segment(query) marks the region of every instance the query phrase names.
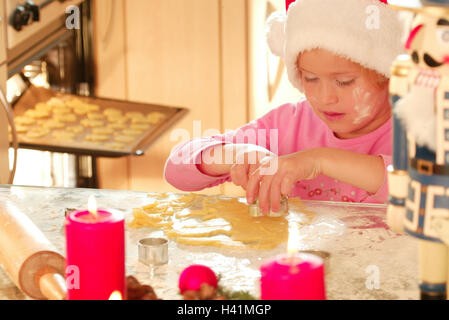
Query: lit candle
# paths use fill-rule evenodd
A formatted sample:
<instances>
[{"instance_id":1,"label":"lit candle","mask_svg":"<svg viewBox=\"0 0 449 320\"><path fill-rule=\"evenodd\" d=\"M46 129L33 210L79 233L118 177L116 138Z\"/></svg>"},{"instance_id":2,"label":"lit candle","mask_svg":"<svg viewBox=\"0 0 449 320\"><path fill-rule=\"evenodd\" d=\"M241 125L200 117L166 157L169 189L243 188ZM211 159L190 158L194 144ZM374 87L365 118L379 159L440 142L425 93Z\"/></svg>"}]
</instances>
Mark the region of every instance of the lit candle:
<instances>
[{"instance_id":1,"label":"lit candle","mask_svg":"<svg viewBox=\"0 0 449 320\"><path fill-rule=\"evenodd\" d=\"M288 254L279 256L269 260L262 264L261 269L261 300L325 300L324 266L323 261L320 257L311 254L303 253L298 253L297 245L298 241L297 230L297 225L289 231Z\"/></svg>"},{"instance_id":2,"label":"lit candle","mask_svg":"<svg viewBox=\"0 0 449 320\"><path fill-rule=\"evenodd\" d=\"M76 211L68 215L66 222L66 239L67 265L70 272L66 274L68 280L68 300L108 300L113 292L119 292L124 298L126 285L125 272L125 254L124 219L123 215L116 211L97 210L95 199L90 197L87 211Z\"/></svg>"}]
</instances>

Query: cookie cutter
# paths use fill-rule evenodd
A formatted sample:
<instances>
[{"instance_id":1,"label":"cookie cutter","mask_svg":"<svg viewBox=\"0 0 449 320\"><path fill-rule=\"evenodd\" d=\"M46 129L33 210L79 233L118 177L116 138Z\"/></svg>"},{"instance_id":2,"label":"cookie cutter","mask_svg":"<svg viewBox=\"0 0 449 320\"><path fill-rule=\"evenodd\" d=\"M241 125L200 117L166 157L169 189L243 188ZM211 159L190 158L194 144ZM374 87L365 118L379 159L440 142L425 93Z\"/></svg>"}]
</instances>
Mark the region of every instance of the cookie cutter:
<instances>
[{"instance_id":1,"label":"cookie cutter","mask_svg":"<svg viewBox=\"0 0 449 320\"><path fill-rule=\"evenodd\" d=\"M286 215L288 212L288 198L286 197L282 197L280 203L280 208L278 212L274 212L270 210L270 212L265 216L269 217L280 217ZM248 209L249 215L252 217L261 217L266 215L261 212L259 203L259 199L258 198L254 204L249 204Z\"/></svg>"},{"instance_id":2,"label":"cookie cutter","mask_svg":"<svg viewBox=\"0 0 449 320\"><path fill-rule=\"evenodd\" d=\"M168 240L163 238L145 238L138 241L138 253L139 261L144 264L148 266L156 266L166 264L168 263Z\"/></svg>"}]
</instances>

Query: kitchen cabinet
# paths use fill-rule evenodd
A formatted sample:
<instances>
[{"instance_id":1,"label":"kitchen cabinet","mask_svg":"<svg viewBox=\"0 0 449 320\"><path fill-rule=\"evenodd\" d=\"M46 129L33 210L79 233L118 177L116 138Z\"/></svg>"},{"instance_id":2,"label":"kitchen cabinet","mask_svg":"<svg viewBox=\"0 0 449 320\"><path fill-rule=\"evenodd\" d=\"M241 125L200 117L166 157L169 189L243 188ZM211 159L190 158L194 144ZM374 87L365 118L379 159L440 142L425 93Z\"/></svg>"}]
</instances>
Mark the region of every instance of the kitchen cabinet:
<instances>
[{"instance_id":1,"label":"kitchen cabinet","mask_svg":"<svg viewBox=\"0 0 449 320\"><path fill-rule=\"evenodd\" d=\"M190 112L150 147L143 156L118 159L99 159L98 166L100 188L141 190L176 191L163 178L164 164L172 148L181 141L173 138L174 129L184 129L190 138L198 131L206 135L235 129L266 112L274 95L269 86L270 80L259 81L268 77L267 59L270 57L275 70L279 65L280 60L270 56L265 42L264 30L267 13L277 8L284 9L283 0L193 0L189 1L171 0L94 0L94 21L96 73L96 95L144 102L186 107ZM210 194L221 193L229 195L243 195L243 190L230 183L203 191ZM293 90L283 74L281 64L279 68L281 76L273 79L278 88L284 86L289 90ZM295 98L299 95L294 90Z\"/></svg>"}]
</instances>

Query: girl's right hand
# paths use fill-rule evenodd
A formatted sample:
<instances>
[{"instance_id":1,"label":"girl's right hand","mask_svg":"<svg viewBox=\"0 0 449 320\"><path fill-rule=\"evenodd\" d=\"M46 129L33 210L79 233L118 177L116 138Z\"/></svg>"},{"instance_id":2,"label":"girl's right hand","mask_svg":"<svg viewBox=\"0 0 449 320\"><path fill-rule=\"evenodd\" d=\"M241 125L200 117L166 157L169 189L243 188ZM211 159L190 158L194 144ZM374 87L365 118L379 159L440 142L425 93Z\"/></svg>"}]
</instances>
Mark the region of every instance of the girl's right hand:
<instances>
[{"instance_id":1,"label":"girl's right hand","mask_svg":"<svg viewBox=\"0 0 449 320\"><path fill-rule=\"evenodd\" d=\"M248 185L249 177L255 170L259 168L260 164L264 158L275 155L272 152L265 148L256 145L244 144L232 145L236 148L235 161L230 170L230 174L232 181L235 185L240 186L246 191Z\"/></svg>"}]
</instances>

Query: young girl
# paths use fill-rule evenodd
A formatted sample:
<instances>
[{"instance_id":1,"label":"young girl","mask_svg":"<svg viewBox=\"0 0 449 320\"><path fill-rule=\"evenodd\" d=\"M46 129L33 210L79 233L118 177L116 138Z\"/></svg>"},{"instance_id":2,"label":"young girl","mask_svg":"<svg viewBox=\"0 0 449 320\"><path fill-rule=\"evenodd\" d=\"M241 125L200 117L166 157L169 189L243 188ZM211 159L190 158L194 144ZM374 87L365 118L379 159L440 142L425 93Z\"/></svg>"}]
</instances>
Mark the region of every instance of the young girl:
<instances>
[{"instance_id":1,"label":"young girl","mask_svg":"<svg viewBox=\"0 0 449 320\"><path fill-rule=\"evenodd\" d=\"M298 197L302 199L378 203L386 203L388 195L386 167L391 163L392 143L391 108L389 102L388 80L390 67L396 56L402 53L401 28L396 12L387 5L385 0L287 0L287 14L274 13L268 21L269 28L268 39L271 50L276 54L283 57L291 83L305 95L307 99L281 106L262 117L234 131L221 135L197 139L176 146L166 164L165 179L179 189L186 191L196 191L230 181L246 190L248 204L258 199L262 213L279 211L281 196Z\"/></svg>"}]
</instances>

